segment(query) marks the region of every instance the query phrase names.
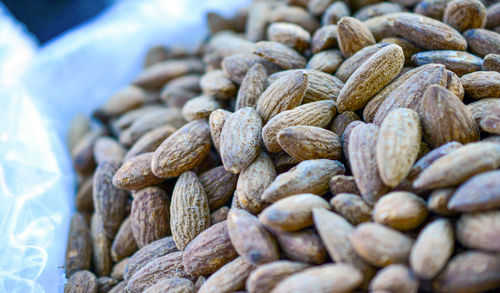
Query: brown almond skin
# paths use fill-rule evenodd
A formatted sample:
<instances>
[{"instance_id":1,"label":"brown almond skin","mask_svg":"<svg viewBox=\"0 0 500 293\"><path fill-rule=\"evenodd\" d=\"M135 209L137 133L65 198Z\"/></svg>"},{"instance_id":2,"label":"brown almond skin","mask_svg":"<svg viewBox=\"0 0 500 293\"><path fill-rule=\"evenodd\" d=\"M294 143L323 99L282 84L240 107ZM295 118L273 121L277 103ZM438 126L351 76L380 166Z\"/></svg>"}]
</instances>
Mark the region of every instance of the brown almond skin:
<instances>
[{"instance_id":1,"label":"brown almond skin","mask_svg":"<svg viewBox=\"0 0 500 293\"><path fill-rule=\"evenodd\" d=\"M66 276L69 277L74 273L81 270L89 270L90 268L92 256L92 243L89 229L83 217L80 213L75 213L71 219L66 250L65 263L65 268Z\"/></svg>"},{"instance_id":2,"label":"brown almond skin","mask_svg":"<svg viewBox=\"0 0 500 293\"><path fill-rule=\"evenodd\" d=\"M322 128L311 126L295 126L291 127L285 128L278 133L278 142L283 149L294 158L300 161L315 159L326 159L337 160L341 159L342 151L340 138L334 133Z\"/></svg>"},{"instance_id":3,"label":"brown almond skin","mask_svg":"<svg viewBox=\"0 0 500 293\"><path fill-rule=\"evenodd\" d=\"M361 258L355 251L350 241L350 237L355 228L343 218L335 213L330 212L324 209L313 209L313 215L314 223L320 237L331 259L338 263L345 263L350 264L358 269L362 272L364 281L364 287L369 282L375 273L375 269Z\"/></svg>"},{"instance_id":4,"label":"brown almond skin","mask_svg":"<svg viewBox=\"0 0 500 293\"><path fill-rule=\"evenodd\" d=\"M325 293L329 292L334 293L342 293L351 292L361 284L362 280L362 275L360 271L352 266L347 264L324 264L326 265L316 266L293 274L276 285L270 293L297 293L310 291L311 292Z\"/></svg>"},{"instance_id":5,"label":"brown almond skin","mask_svg":"<svg viewBox=\"0 0 500 293\"><path fill-rule=\"evenodd\" d=\"M333 49L335 50L327 50L314 54L308 62L306 66L307 69L312 69L319 70L325 73L334 74L340 65L344 61L344 57L341 54L339 50Z\"/></svg>"},{"instance_id":6,"label":"brown almond skin","mask_svg":"<svg viewBox=\"0 0 500 293\"><path fill-rule=\"evenodd\" d=\"M257 265L277 260L279 259L279 254L278 247L275 240L259 221L257 218L245 210L236 208L232 208L228 214L227 223L229 235L232 243L239 255L243 257L245 261L251 264Z\"/></svg>"},{"instance_id":7,"label":"brown almond skin","mask_svg":"<svg viewBox=\"0 0 500 293\"><path fill-rule=\"evenodd\" d=\"M121 281L112 288L108 293L121 293L125 292L125 289L127 285L127 282L125 281Z\"/></svg>"},{"instance_id":8,"label":"brown almond skin","mask_svg":"<svg viewBox=\"0 0 500 293\"><path fill-rule=\"evenodd\" d=\"M193 276L207 275L213 273L227 263L237 257L237 253L230 240L226 221L223 221L208 228L191 241L185 249L183 259L184 266L187 273Z\"/></svg>"},{"instance_id":9,"label":"brown almond skin","mask_svg":"<svg viewBox=\"0 0 500 293\"><path fill-rule=\"evenodd\" d=\"M116 280L123 280L124 278L124 273L130 259L131 258L127 257L113 265L110 275L110 276Z\"/></svg>"},{"instance_id":10,"label":"brown almond skin","mask_svg":"<svg viewBox=\"0 0 500 293\"><path fill-rule=\"evenodd\" d=\"M446 88L450 91L461 100L463 100L465 93L465 91L462 84L460 79L457 74L456 74L451 71L447 70L447 81Z\"/></svg>"},{"instance_id":11,"label":"brown almond skin","mask_svg":"<svg viewBox=\"0 0 500 293\"><path fill-rule=\"evenodd\" d=\"M307 227L313 225L312 214L312 210L315 208L320 208L329 209L330 207L327 201L316 195L308 193L293 195L280 200L263 210L258 219L267 227L274 229L278 229L286 231L296 231Z\"/></svg>"},{"instance_id":12,"label":"brown almond skin","mask_svg":"<svg viewBox=\"0 0 500 293\"><path fill-rule=\"evenodd\" d=\"M424 48L434 50L457 50L462 51L467 48L467 43L463 37L454 29L448 25L428 17L416 14L406 13L400 13L394 17L394 30L400 35L406 39Z\"/></svg>"},{"instance_id":13,"label":"brown almond skin","mask_svg":"<svg viewBox=\"0 0 500 293\"><path fill-rule=\"evenodd\" d=\"M112 289L116 286L118 282L116 279L109 277L99 277L101 278L97 278L97 292L100 293L105 292L103 293L111 292Z\"/></svg>"},{"instance_id":14,"label":"brown almond skin","mask_svg":"<svg viewBox=\"0 0 500 293\"><path fill-rule=\"evenodd\" d=\"M225 170L223 166L219 166L206 171L199 175L199 180L202 185L207 197L210 210L213 211L219 208L227 202L233 194L236 187L236 183L238 179L238 175L232 173Z\"/></svg>"},{"instance_id":15,"label":"brown almond skin","mask_svg":"<svg viewBox=\"0 0 500 293\"><path fill-rule=\"evenodd\" d=\"M403 51L405 61L405 65L411 65L412 61L411 59L413 55L419 53L422 49L411 42L406 40L403 38L398 38L395 37L391 38L385 38L380 41L380 43L389 43L397 45L401 47Z\"/></svg>"},{"instance_id":16,"label":"brown almond skin","mask_svg":"<svg viewBox=\"0 0 500 293\"><path fill-rule=\"evenodd\" d=\"M300 162L286 153L284 152L280 152L276 157L274 161L274 163L276 166L276 170L278 174L280 174L286 172L290 170L294 167Z\"/></svg>"},{"instance_id":17,"label":"brown almond skin","mask_svg":"<svg viewBox=\"0 0 500 293\"><path fill-rule=\"evenodd\" d=\"M182 107L182 114L184 118L188 121L192 121L200 119L206 119L210 116L211 112L219 108L221 108L221 104L214 98L212 96L202 95L203 96L198 96L188 100Z\"/></svg>"},{"instance_id":18,"label":"brown almond skin","mask_svg":"<svg viewBox=\"0 0 500 293\"><path fill-rule=\"evenodd\" d=\"M482 65L482 70L485 71L493 71L500 72L500 54L489 54L484 57ZM500 5L498 5L499 6L500 8Z\"/></svg>"},{"instance_id":19,"label":"brown almond skin","mask_svg":"<svg viewBox=\"0 0 500 293\"><path fill-rule=\"evenodd\" d=\"M158 147L154 153L151 166L154 175L161 178L168 178L180 176L184 172L197 166L206 158L211 146L210 129L206 121L202 120L195 120L185 125L170 136Z\"/></svg>"},{"instance_id":20,"label":"brown almond skin","mask_svg":"<svg viewBox=\"0 0 500 293\"><path fill-rule=\"evenodd\" d=\"M244 78L238 91L237 97L235 105L235 111L245 107L255 107L260 96L264 92L266 85L267 74L266 70L264 66L258 63L256 63L248 70Z\"/></svg>"},{"instance_id":21,"label":"brown almond skin","mask_svg":"<svg viewBox=\"0 0 500 293\"><path fill-rule=\"evenodd\" d=\"M204 293L231 293L244 288L246 279L254 267L251 263L246 262L246 261L243 257L239 257L234 260L228 263L221 268L207 279L200 288L197 292Z\"/></svg>"},{"instance_id":22,"label":"brown almond skin","mask_svg":"<svg viewBox=\"0 0 500 293\"><path fill-rule=\"evenodd\" d=\"M164 191L157 187L146 187L135 194L132 204L131 214L130 216L133 235L139 248L141 248L150 243L166 236L171 232L168 224L170 216L168 204L168 197Z\"/></svg>"},{"instance_id":23,"label":"brown almond skin","mask_svg":"<svg viewBox=\"0 0 500 293\"><path fill-rule=\"evenodd\" d=\"M250 293L265 293L269 292L280 282L287 277L295 273L306 269L309 265L302 263L298 262L294 262L286 260L281 260L258 266L255 270L253 270L250 274L246 281L246 290Z\"/></svg>"},{"instance_id":24,"label":"brown almond skin","mask_svg":"<svg viewBox=\"0 0 500 293\"><path fill-rule=\"evenodd\" d=\"M264 124L278 114L286 110L290 110L301 104L303 98L307 88L308 80L308 75L302 71L297 71L292 73L291 73L284 76L271 83L258 99L256 109L262 118Z\"/></svg>"},{"instance_id":25,"label":"brown almond skin","mask_svg":"<svg viewBox=\"0 0 500 293\"><path fill-rule=\"evenodd\" d=\"M275 231L275 234L279 244L286 258L295 261L312 264L323 264L326 260L327 254L322 242L316 233L312 230L307 229L295 232Z\"/></svg>"},{"instance_id":26,"label":"brown almond skin","mask_svg":"<svg viewBox=\"0 0 500 293\"><path fill-rule=\"evenodd\" d=\"M478 212L500 207L500 171L496 170L497 171L492 171L481 173L472 177L460 186L453 194L447 206L450 209L454 211L465 212Z\"/></svg>"},{"instance_id":27,"label":"brown almond skin","mask_svg":"<svg viewBox=\"0 0 500 293\"><path fill-rule=\"evenodd\" d=\"M491 98L484 98L486 99L481 99L479 100L466 105L466 106L472 114L475 120L477 125L480 125L481 120L483 120L491 109L495 107L496 105L500 105L500 101L499 99Z\"/></svg>"},{"instance_id":28,"label":"brown almond skin","mask_svg":"<svg viewBox=\"0 0 500 293\"><path fill-rule=\"evenodd\" d=\"M362 21L369 19L369 18L390 13L401 12L405 10L399 3L393 3L384 2L380 3L376 3L367 5L358 10L354 15L354 17Z\"/></svg>"},{"instance_id":29,"label":"brown almond skin","mask_svg":"<svg viewBox=\"0 0 500 293\"><path fill-rule=\"evenodd\" d=\"M463 214L457 222L456 232L457 240L465 246L473 249L477 249L485 251L496 252L500 252L500 246L496 239L499 232L500 213L499 210L479 213Z\"/></svg>"},{"instance_id":30,"label":"brown almond skin","mask_svg":"<svg viewBox=\"0 0 500 293\"><path fill-rule=\"evenodd\" d=\"M342 135L342 144L344 156L347 160L348 165L350 164L349 159L349 138L351 134L355 127L361 124L366 124L362 121L358 120L350 123L345 129L343 134ZM358 192L356 193L360 194L362 193Z\"/></svg>"},{"instance_id":31,"label":"brown almond skin","mask_svg":"<svg viewBox=\"0 0 500 293\"><path fill-rule=\"evenodd\" d=\"M418 160L413 166L408 176L412 180L418 176L422 171L428 167L435 161L441 157L461 147L463 144L456 142L450 142L440 146L429 152Z\"/></svg>"},{"instance_id":32,"label":"brown almond skin","mask_svg":"<svg viewBox=\"0 0 500 293\"><path fill-rule=\"evenodd\" d=\"M325 26L331 24L337 24L337 23L342 17L351 15L350 10L346 3L339 1L334 1L324 12L322 18L322 25Z\"/></svg>"},{"instance_id":33,"label":"brown almond skin","mask_svg":"<svg viewBox=\"0 0 500 293\"><path fill-rule=\"evenodd\" d=\"M448 3L445 10L443 18L443 22L453 27L460 32L462 32L468 29L481 28L485 27L487 18L487 10L485 6L478 0L455 0Z\"/></svg>"},{"instance_id":34,"label":"brown almond skin","mask_svg":"<svg viewBox=\"0 0 500 293\"><path fill-rule=\"evenodd\" d=\"M363 198L369 203L373 203L388 190L387 186L382 181L379 174L377 164L375 147L379 132L378 127L372 124L360 124L353 129L349 139L349 143L348 147L349 151L349 157L348 157L354 178Z\"/></svg>"},{"instance_id":35,"label":"brown almond skin","mask_svg":"<svg viewBox=\"0 0 500 293\"><path fill-rule=\"evenodd\" d=\"M258 155L260 148L262 121L256 110L250 107L245 107L230 115L224 124L220 137L220 152L222 161L226 170L232 173L238 174L249 166Z\"/></svg>"},{"instance_id":36,"label":"brown almond skin","mask_svg":"<svg viewBox=\"0 0 500 293\"><path fill-rule=\"evenodd\" d=\"M396 229L405 231L407 230L411 230L419 226L426 218L428 214L425 201L416 195L408 192L391 192L382 197L376 204L373 211L374 220L379 223Z\"/></svg>"},{"instance_id":37,"label":"brown almond skin","mask_svg":"<svg viewBox=\"0 0 500 293\"><path fill-rule=\"evenodd\" d=\"M434 162L419 175L412 185L416 188L422 188L426 189L447 187L457 185L463 182L476 174L498 168L500 165L500 145L489 142L479 142L477 143L470 143L440 158Z\"/></svg>"},{"instance_id":38,"label":"brown almond skin","mask_svg":"<svg viewBox=\"0 0 500 293\"><path fill-rule=\"evenodd\" d=\"M341 81L346 82L353 73L367 60L382 48L390 44L373 44L375 45L368 46L363 48L350 57L345 60L339 67L335 74Z\"/></svg>"},{"instance_id":39,"label":"brown almond skin","mask_svg":"<svg viewBox=\"0 0 500 293\"><path fill-rule=\"evenodd\" d=\"M497 103L496 105L485 112L485 116L481 121L479 125L481 129L482 130L491 134L500 134L500 103Z\"/></svg>"},{"instance_id":40,"label":"brown almond skin","mask_svg":"<svg viewBox=\"0 0 500 293\"><path fill-rule=\"evenodd\" d=\"M270 41L278 42L293 48L299 52L302 52L309 47L311 37L310 33L298 25L289 23L281 23L272 23L267 29L267 36Z\"/></svg>"},{"instance_id":41,"label":"brown almond skin","mask_svg":"<svg viewBox=\"0 0 500 293\"><path fill-rule=\"evenodd\" d=\"M489 54L500 54L500 34L493 31L488 30L478 28L480 29L472 29L468 30L463 33L464 38L466 39L470 50L481 57L483 57Z\"/></svg>"},{"instance_id":42,"label":"brown almond skin","mask_svg":"<svg viewBox=\"0 0 500 293\"><path fill-rule=\"evenodd\" d=\"M397 45L389 45L380 49L367 60L351 75L342 89L337 100L339 112L350 111L354 111L363 108L374 95L392 81L400 72L404 64L404 55L402 49Z\"/></svg>"},{"instance_id":43,"label":"brown almond skin","mask_svg":"<svg viewBox=\"0 0 500 293\"><path fill-rule=\"evenodd\" d=\"M248 70L254 65L258 63L264 66L268 74L271 74L281 69L276 65L262 58L257 56L250 53L246 54L238 53L225 57L222 61L221 66L227 76L237 84L241 84Z\"/></svg>"},{"instance_id":44,"label":"brown almond skin","mask_svg":"<svg viewBox=\"0 0 500 293\"><path fill-rule=\"evenodd\" d=\"M336 25L332 24L333 25L326 25L317 30L314 34L311 43L311 48L314 54L324 50L333 48L337 47L338 42L337 39L338 34Z\"/></svg>"},{"instance_id":45,"label":"brown almond skin","mask_svg":"<svg viewBox=\"0 0 500 293\"><path fill-rule=\"evenodd\" d=\"M124 148L119 142L112 138L107 136L102 136L104 137L99 137L96 141L94 145L94 157L97 164L98 164L106 160L110 160L123 161L124 156L126 152Z\"/></svg>"},{"instance_id":46,"label":"brown almond skin","mask_svg":"<svg viewBox=\"0 0 500 293\"><path fill-rule=\"evenodd\" d=\"M391 91L378 108L373 120L373 124L380 125L387 115L393 110L399 108L409 108L415 110L419 108L420 100L426 89L430 86L435 84L445 86L447 82L447 73L445 67L439 64L430 64L422 66L421 70L411 76L396 88Z\"/></svg>"},{"instance_id":47,"label":"brown almond skin","mask_svg":"<svg viewBox=\"0 0 500 293\"><path fill-rule=\"evenodd\" d=\"M341 138L345 130L350 123L354 121L361 120L361 118L354 112L350 111L346 111L342 113L341 113L335 117L331 124L329 125L328 129L335 133L340 138Z\"/></svg>"},{"instance_id":48,"label":"brown almond skin","mask_svg":"<svg viewBox=\"0 0 500 293\"><path fill-rule=\"evenodd\" d=\"M262 129L262 138L267 149L271 152L278 152L282 150L277 141L277 133L281 130L287 127L301 125L322 127L326 127L336 113L335 102L330 100L325 100L323 101L314 102L299 106L291 110L282 112L271 119Z\"/></svg>"},{"instance_id":49,"label":"brown almond skin","mask_svg":"<svg viewBox=\"0 0 500 293\"><path fill-rule=\"evenodd\" d=\"M124 159L125 161L142 153L151 152L155 151L158 146L169 136L174 133L176 129L170 125L164 125L166 126L161 126L148 132L142 136L132 145L126 154Z\"/></svg>"},{"instance_id":50,"label":"brown almond skin","mask_svg":"<svg viewBox=\"0 0 500 293\"><path fill-rule=\"evenodd\" d=\"M482 252L469 250L458 254L452 258L445 268L437 277L433 283L433 288L437 293L454 292L458 293L479 292L483 292L500 286L500 259L498 255L490 254Z\"/></svg>"},{"instance_id":51,"label":"brown almond skin","mask_svg":"<svg viewBox=\"0 0 500 293\"><path fill-rule=\"evenodd\" d=\"M237 91L236 85L228 78L226 76L222 70L214 70L206 73L201 77L200 82L200 86L204 95L211 96L218 99L230 99L234 97Z\"/></svg>"},{"instance_id":52,"label":"brown almond skin","mask_svg":"<svg viewBox=\"0 0 500 293\"><path fill-rule=\"evenodd\" d=\"M183 75L190 73L201 73L203 69L203 64L200 60L192 59L178 59L176 60L169 60L158 63L153 65L149 67L145 70L137 77L133 83L138 86L145 88L155 89L159 88L163 85L170 80Z\"/></svg>"},{"instance_id":53,"label":"brown almond skin","mask_svg":"<svg viewBox=\"0 0 500 293\"><path fill-rule=\"evenodd\" d=\"M94 174L93 189L93 198L95 209L95 211L101 218L104 224L104 228L108 237L113 239L123 219L126 215L126 211L125 208L127 203L128 195L126 192L115 187L112 182L114 176L120 166L120 162L116 161L103 161L97 168Z\"/></svg>"},{"instance_id":54,"label":"brown almond skin","mask_svg":"<svg viewBox=\"0 0 500 293\"><path fill-rule=\"evenodd\" d=\"M92 242L93 262L95 274L100 277L109 275L111 271L112 265L112 261L110 253L110 248L111 244L104 230L104 226L102 221L97 214L94 214L91 219L91 225L90 229Z\"/></svg>"},{"instance_id":55,"label":"brown almond skin","mask_svg":"<svg viewBox=\"0 0 500 293\"><path fill-rule=\"evenodd\" d=\"M455 190L454 188L444 188L440 189L435 189L429 196L427 203L428 210L434 213L439 215L448 216L455 215L456 213L447 207L448 203L452 196Z\"/></svg>"},{"instance_id":56,"label":"brown almond skin","mask_svg":"<svg viewBox=\"0 0 500 293\"><path fill-rule=\"evenodd\" d=\"M449 221L445 219L438 219L427 225L420 233L411 251L410 258L410 264L413 272L423 279L433 279L444 267L453 253L454 247L454 236L453 229ZM439 250L439 254L435 252Z\"/></svg>"},{"instance_id":57,"label":"brown almond skin","mask_svg":"<svg viewBox=\"0 0 500 293\"><path fill-rule=\"evenodd\" d=\"M459 76L481 70L483 60L479 57L466 52L461 51L445 50L438 50L436 51L429 51L421 52L414 54L411 58L411 60L414 64L419 66L432 63L437 63L445 65L447 69L451 70L453 72Z\"/></svg>"},{"instance_id":58,"label":"brown almond skin","mask_svg":"<svg viewBox=\"0 0 500 293\"><path fill-rule=\"evenodd\" d=\"M345 171L345 167L338 161L323 159L319 159L315 160L308 160L302 162L287 172L281 174L266 188L262 194L262 199L271 203L294 194L303 193L311 193L319 195L323 195L328 191L330 178L339 174L343 175Z\"/></svg>"},{"instance_id":59,"label":"brown almond skin","mask_svg":"<svg viewBox=\"0 0 500 293\"><path fill-rule=\"evenodd\" d=\"M94 208L93 197L93 178L89 177L80 185L75 199L75 203L76 209L80 212L92 212Z\"/></svg>"},{"instance_id":60,"label":"brown almond skin","mask_svg":"<svg viewBox=\"0 0 500 293\"><path fill-rule=\"evenodd\" d=\"M414 9L414 12L418 14L424 15L428 17L433 18L438 20L442 20L444 12L446 8L447 3L451 1L452 0L423 0L416 5Z\"/></svg>"},{"instance_id":61,"label":"brown almond skin","mask_svg":"<svg viewBox=\"0 0 500 293\"><path fill-rule=\"evenodd\" d=\"M407 263L413 243L413 240L404 234L392 229L376 223L362 223L356 227L350 238L351 243L358 254L366 261L378 267L384 267L396 263Z\"/></svg>"},{"instance_id":62,"label":"brown almond skin","mask_svg":"<svg viewBox=\"0 0 500 293\"><path fill-rule=\"evenodd\" d=\"M182 260L183 256L183 252L174 252L152 260L133 275L126 286L126 292L135 293L142 292L162 279L174 277L187 278L191 278L184 269Z\"/></svg>"},{"instance_id":63,"label":"brown almond skin","mask_svg":"<svg viewBox=\"0 0 500 293\"><path fill-rule=\"evenodd\" d=\"M91 272L86 270L79 270L73 274L69 277L68 282L64 287L64 293L97 293L97 279L95 275Z\"/></svg>"},{"instance_id":64,"label":"brown almond skin","mask_svg":"<svg viewBox=\"0 0 500 293\"><path fill-rule=\"evenodd\" d=\"M318 20L305 10L299 7L285 6L279 6L279 8L274 10L270 13L268 21L272 23L275 22L280 22L293 23L298 25L305 29L311 33L317 30L321 26Z\"/></svg>"},{"instance_id":65,"label":"brown almond skin","mask_svg":"<svg viewBox=\"0 0 500 293\"><path fill-rule=\"evenodd\" d=\"M164 179L155 176L152 172L151 168L151 164L153 157L154 153L149 152L131 158L124 163L117 171L113 177L113 185L120 189L132 191L141 189L145 187L158 184L164 181Z\"/></svg>"},{"instance_id":66,"label":"brown almond skin","mask_svg":"<svg viewBox=\"0 0 500 293\"><path fill-rule=\"evenodd\" d=\"M258 214L267 204L261 197L262 192L269 186L276 176L276 171L272 161L266 154L261 152L258 157L254 160L251 165L240 173L236 186L235 198L237 198L241 206L241 207L254 214Z\"/></svg>"},{"instance_id":67,"label":"brown almond skin","mask_svg":"<svg viewBox=\"0 0 500 293\"><path fill-rule=\"evenodd\" d=\"M463 85L465 90L465 94L470 97L475 99L490 98L500 98L500 73L492 71L483 71L481 72L476 72L462 76L461 81ZM500 47L500 41L499 44Z\"/></svg>"},{"instance_id":68,"label":"brown almond skin","mask_svg":"<svg viewBox=\"0 0 500 293\"><path fill-rule=\"evenodd\" d=\"M71 155L73 162L73 166L77 172L81 175L91 175L94 170L96 165L94 157L94 146L97 139L105 133L101 130L94 130L86 133L76 144L71 151Z\"/></svg>"},{"instance_id":69,"label":"brown almond skin","mask_svg":"<svg viewBox=\"0 0 500 293\"><path fill-rule=\"evenodd\" d=\"M143 292L145 293L195 293L195 287L192 281L188 279L184 278L175 277L171 278L163 279L158 282Z\"/></svg>"},{"instance_id":70,"label":"brown almond skin","mask_svg":"<svg viewBox=\"0 0 500 293\"><path fill-rule=\"evenodd\" d=\"M210 226L210 211L206 194L203 187L195 173L189 171L182 174L177 181L172 194L172 198L170 206L170 228L175 242L179 250L184 250L188 243Z\"/></svg>"},{"instance_id":71,"label":"brown almond skin","mask_svg":"<svg viewBox=\"0 0 500 293\"><path fill-rule=\"evenodd\" d=\"M227 216L229 212L229 208L227 206L223 206L211 213L211 223L212 225L223 221L227 220Z\"/></svg>"},{"instance_id":72,"label":"brown almond skin","mask_svg":"<svg viewBox=\"0 0 500 293\"><path fill-rule=\"evenodd\" d=\"M232 113L228 111L221 109L217 109L210 114L209 118L210 132L212 141L214 146L216 150L220 153L220 136L224 125L226 120L227 120Z\"/></svg>"},{"instance_id":73,"label":"brown almond skin","mask_svg":"<svg viewBox=\"0 0 500 293\"><path fill-rule=\"evenodd\" d=\"M500 26L500 4L496 3L489 6L487 10L487 19L486 28L488 28L492 29L492 28Z\"/></svg>"},{"instance_id":74,"label":"brown almond skin","mask_svg":"<svg viewBox=\"0 0 500 293\"><path fill-rule=\"evenodd\" d=\"M376 155L377 165L382 182L389 187L396 187L405 179L416 160L419 152L422 133L419 116L416 112L410 109L400 108L402 109L396 109L389 113L382 123L378 136L376 147Z\"/></svg>"},{"instance_id":75,"label":"brown almond skin","mask_svg":"<svg viewBox=\"0 0 500 293\"><path fill-rule=\"evenodd\" d=\"M128 280L138 271L148 263L152 260L156 259L171 253L178 251L174 241L173 242L173 237L169 236L152 242L145 246L140 249L131 256L127 264L127 267L124 273L124 279Z\"/></svg>"},{"instance_id":76,"label":"brown almond skin","mask_svg":"<svg viewBox=\"0 0 500 293\"><path fill-rule=\"evenodd\" d=\"M419 282L418 280L409 269L407 266L399 264L394 264L386 267L380 270L373 279L370 284L370 290L377 292L386 290L388 292L398 292L417 293L419 288Z\"/></svg>"},{"instance_id":77,"label":"brown almond skin","mask_svg":"<svg viewBox=\"0 0 500 293\"><path fill-rule=\"evenodd\" d=\"M265 41L257 42L255 46L254 54L267 60L272 63L277 65L285 69L304 68L306 64L306 59L293 49L288 47L287 46L277 42Z\"/></svg>"},{"instance_id":78,"label":"brown almond skin","mask_svg":"<svg viewBox=\"0 0 500 293\"><path fill-rule=\"evenodd\" d=\"M375 44L376 41L371 32L362 22L356 19L351 17L346 16L341 18L337 24L337 28L338 38L339 47L343 55L347 58L351 57L355 53L367 46Z\"/></svg>"},{"instance_id":79,"label":"brown almond skin","mask_svg":"<svg viewBox=\"0 0 500 293\"><path fill-rule=\"evenodd\" d=\"M354 225L359 224L363 222L367 222L372 220L372 208L359 196L355 194L347 193L339 193L330 200L330 203L334 211L335 211L341 215L347 220Z\"/></svg>"}]
</instances>

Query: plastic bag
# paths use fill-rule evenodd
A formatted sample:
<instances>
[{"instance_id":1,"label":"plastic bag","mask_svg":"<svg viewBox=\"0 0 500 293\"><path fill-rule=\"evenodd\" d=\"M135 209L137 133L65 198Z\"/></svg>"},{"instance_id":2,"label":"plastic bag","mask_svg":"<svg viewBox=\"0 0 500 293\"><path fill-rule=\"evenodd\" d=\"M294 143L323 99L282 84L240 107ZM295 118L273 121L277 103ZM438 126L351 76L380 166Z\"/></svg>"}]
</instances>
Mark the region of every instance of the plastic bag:
<instances>
[{"instance_id":1,"label":"plastic bag","mask_svg":"<svg viewBox=\"0 0 500 293\"><path fill-rule=\"evenodd\" d=\"M159 44L193 46L207 33L204 15L208 9L230 14L250 1L213 0L207 1L145 0L141 1L125 0L117 3L97 18L63 35L41 48L36 48L36 42L7 13L4 7L0 7L0 35L3 41L0 45L0 118L0 236L0 292L62 292L65 281L63 264L70 216L74 208L75 176L65 142L70 121L79 112L89 115L93 109L104 103L110 95L130 82L140 71L146 51L151 46Z\"/></svg>"}]
</instances>

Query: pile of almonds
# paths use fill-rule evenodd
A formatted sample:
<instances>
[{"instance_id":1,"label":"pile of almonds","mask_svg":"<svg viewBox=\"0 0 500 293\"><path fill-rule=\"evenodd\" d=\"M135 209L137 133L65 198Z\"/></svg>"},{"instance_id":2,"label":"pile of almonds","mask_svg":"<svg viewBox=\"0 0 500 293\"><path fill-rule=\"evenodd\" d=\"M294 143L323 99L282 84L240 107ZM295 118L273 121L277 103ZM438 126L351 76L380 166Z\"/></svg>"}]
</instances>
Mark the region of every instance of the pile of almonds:
<instances>
[{"instance_id":1,"label":"pile of almonds","mask_svg":"<svg viewBox=\"0 0 500 293\"><path fill-rule=\"evenodd\" d=\"M71 221L65 268L69 279L65 292L185 292L247 292L251 293L340 292L499 292L500 280L500 2L473 0L394 0L387 2L372 0L289 0L285 1L256 1L229 18L211 12L206 16L212 35L193 52L177 48L154 47L147 54L144 71L127 87L119 91L92 115L100 126L91 129L87 117L76 116L69 134L69 146L79 179L75 213Z\"/></svg>"}]
</instances>

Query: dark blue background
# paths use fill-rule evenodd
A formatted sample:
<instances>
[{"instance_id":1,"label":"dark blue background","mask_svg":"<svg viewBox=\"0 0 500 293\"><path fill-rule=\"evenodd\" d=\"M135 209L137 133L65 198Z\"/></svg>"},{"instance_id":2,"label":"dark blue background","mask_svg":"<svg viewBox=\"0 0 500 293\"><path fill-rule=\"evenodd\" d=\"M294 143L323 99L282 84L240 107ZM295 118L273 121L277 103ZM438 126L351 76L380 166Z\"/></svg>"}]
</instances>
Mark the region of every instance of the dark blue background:
<instances>
[{"instance_id":1,"label":"dark blue background","mask_svg":"<svg viewBox=\"0 0 500 293\"><path fill-rule=\"evenodd\" d=\"M115 0L4 0L2 1L9 10L20 22L24 23L28 30L35 35L42 44L53 38L63 32L91 18L112 4Z\"/></svg>"}]
</instances>

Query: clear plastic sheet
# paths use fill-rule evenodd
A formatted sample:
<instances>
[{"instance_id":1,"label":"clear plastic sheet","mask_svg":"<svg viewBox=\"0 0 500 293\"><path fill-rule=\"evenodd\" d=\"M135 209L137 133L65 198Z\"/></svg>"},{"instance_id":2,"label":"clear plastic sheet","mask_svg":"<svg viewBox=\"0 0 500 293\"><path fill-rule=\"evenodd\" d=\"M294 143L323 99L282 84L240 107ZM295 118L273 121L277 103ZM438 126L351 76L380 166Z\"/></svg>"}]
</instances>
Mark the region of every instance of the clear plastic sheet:
<instances>
[{"instance_id":1,"label":"clear plastic sheet","mask_svg":"<svg viewBox=\"0 0 500 293\"><path fill-rule=\"evenodd\" d=\"M96 18L66 33L43 47L38 48L33 38L0 6L0 121L0 292L62 292L65 281L63 265L66 241L75 190L75 177L65 143L69 122L78 113L90 114L93 109L104 103L110 95L130 82L140 71L147 48L157 44L193 46L204 37L207 32L204 15L207 10L215 10L229 15L249 1L211 0L206 1L190 0L125 0L116 2L112 7Z\"/></svg>"}]
</instances>

